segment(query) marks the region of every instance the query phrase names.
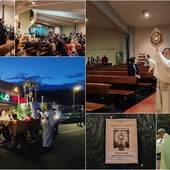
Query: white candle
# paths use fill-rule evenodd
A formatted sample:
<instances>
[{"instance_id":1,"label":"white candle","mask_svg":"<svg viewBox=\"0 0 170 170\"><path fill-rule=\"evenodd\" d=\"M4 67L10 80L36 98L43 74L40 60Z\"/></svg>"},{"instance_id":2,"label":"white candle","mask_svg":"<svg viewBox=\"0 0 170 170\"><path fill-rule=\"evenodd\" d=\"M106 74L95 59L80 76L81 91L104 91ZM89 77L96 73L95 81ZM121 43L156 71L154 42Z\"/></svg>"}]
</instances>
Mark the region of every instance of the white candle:
<instances>
[{"instance_id":1,"label":"white candle","mask_svg":"<svg viewBox=\"0 0 170 170\"><path fill-rule=\"evenodd\" d=\"M43 104L43 96L41 96L41 101Z\"/></svg>"},{"instance_id":2,"label":"white candle","mask_svg":"<svg viewBox=\"0 0 170 170\"><path fill-rule=\"evenodd\" d=\"M28 103L28 94L26 95L27 97L27 105Z\"/></svg>"},{"instance_id":3,"label":"white candle","mask_svg":"<svg viewBox=\"0 0 170 170\"><path fill-rule=\"evenodd\" d=\"M32 98L32 102L34 102L33 96Z\"/></svg>"},{"instance_id":4,"label":"white candle","mask_svg":"<svg viewBox=\"0 0 170 170\"><path fill-rule=\"evenodd\" d=\"M19 104L20 97L18 92L18 94L18 106Z\"/></svg>"}]
</instances>

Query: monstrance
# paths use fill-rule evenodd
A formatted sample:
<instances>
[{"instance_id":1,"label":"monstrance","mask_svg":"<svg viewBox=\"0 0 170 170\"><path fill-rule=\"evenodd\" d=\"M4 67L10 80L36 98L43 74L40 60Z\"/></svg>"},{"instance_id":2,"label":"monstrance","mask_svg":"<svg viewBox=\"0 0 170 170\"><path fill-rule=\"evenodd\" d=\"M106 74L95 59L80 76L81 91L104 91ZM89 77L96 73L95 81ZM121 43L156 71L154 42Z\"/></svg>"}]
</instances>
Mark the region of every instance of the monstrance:
<instances>
[{"instance_id":1,"label":"monstrance","mask_svg":"<svg viewBox=\"0 0 170 170\"><path fill-rule=\"evenodd\" d=\"M158 47L162 44L163 40L163 35L159 29L155 27L156 28L152 31L151 36L151 43L155 48L156 46L156 51L158 51Z\"/></svg>"}]
</instances>

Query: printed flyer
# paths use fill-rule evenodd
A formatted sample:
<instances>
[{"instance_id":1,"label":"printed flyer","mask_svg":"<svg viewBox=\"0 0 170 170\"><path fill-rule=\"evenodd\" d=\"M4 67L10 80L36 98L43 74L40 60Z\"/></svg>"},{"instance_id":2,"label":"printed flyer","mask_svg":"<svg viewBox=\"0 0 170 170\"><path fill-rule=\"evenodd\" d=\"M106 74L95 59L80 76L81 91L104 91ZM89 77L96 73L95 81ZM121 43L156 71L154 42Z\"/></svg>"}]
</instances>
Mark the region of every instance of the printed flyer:
<instances>
[{"instance_id":1,"label":"printed flyer","mask_svg":"<svg viewBox=\"0 0 170 170\"><path fill-rule=\"evenodd\" d=\"M108 164L125 164L138 163L138 155L137 136L137 123L136 119L106 119L106 148L105 163Z\"/></svg>"}]
</instances>

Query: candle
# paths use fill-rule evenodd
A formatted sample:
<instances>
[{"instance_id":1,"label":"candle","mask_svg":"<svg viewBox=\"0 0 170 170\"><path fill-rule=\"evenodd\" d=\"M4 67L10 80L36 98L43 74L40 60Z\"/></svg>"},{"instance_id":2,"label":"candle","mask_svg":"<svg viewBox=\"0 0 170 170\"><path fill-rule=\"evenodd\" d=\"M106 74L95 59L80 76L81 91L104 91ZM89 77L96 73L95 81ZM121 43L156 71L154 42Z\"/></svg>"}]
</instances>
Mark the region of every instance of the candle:
<instances>
[{"instance_id":1,"label":"candle","mask_svg":"<svg viewBox=\"0 0 170 170\"><path fill-rule=\"evenodd\" d=\"M27 97L27 105L28 103L28 94L26 95Z\"/></svg>"},{"instance_id":2,"label":"candle","mask_svg":"<svg viewBox=\"0 0 170 170\"><path fill-rule=\"evenodd\" d=\"M43 104L43 96L41 96L41 101Z\"/></svg>"},{"instance_id":3,"label":"candle","mask_svg":"<svg viewBox=\"0 0 170 170\"><path fill-rule=\"evenodd\" d=\"M34 102L33 96L32 98L32 102Z\"/></svg>"},{"instance_id":4,"label":"candle","mask_svg":"<svg viewBox=\"0 0 170 170\"><path fill-rule=\"evenodd\" d=\"M18 104L19 106L20 97L18 92Z\"/></svg>"}]
</instances>

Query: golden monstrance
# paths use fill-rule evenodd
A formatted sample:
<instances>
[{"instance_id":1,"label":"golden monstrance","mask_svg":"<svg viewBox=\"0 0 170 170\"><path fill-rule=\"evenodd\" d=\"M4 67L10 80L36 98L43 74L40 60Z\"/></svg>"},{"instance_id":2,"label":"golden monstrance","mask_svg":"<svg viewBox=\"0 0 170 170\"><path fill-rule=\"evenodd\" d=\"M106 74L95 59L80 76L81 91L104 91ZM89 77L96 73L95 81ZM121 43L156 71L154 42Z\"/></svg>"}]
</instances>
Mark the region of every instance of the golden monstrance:
<instances>
[{"instance_id":1,"label":"golden monstrance","mask_svg":"<svg viewBox=\"0 0 170 170\"><path fill-rule=\"evenodd\" d=\"M151 43L155 48L156 46L156 51L158 51L158 47L162 44L163 40L163 35L159 29L155 27L156 28L152 31L151 36Z\"/></svg>"}]
</instances>

